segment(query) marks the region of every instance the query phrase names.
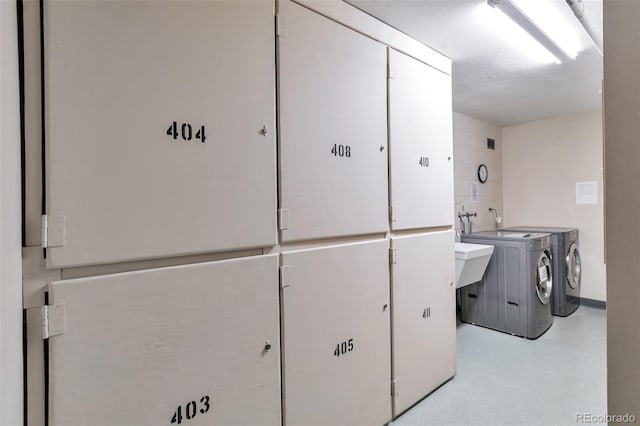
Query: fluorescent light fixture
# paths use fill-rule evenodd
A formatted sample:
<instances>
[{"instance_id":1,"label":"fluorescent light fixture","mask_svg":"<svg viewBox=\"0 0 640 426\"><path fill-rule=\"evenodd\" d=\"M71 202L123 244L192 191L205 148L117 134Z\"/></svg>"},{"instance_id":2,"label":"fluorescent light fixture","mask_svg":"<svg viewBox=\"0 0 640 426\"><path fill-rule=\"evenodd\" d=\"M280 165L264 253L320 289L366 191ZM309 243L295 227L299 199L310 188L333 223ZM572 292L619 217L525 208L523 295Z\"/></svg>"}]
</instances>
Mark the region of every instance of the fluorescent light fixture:
<instances>
[{"instance_id":1,"label":"fluorescent light fixture","mask_svg":"<svg viewBox=\"0 0 640 426\"><path fill-rule=\"evenodd\" d=\"M512 2L554 42L569 58L575 59L581 49L581 44L579 36L574 26L570 25L574 20L567 8L564 0L512 0ZM560 9L567 12L564 16Z\"/></svg>"},{"instance_id":2,"label":"fluorescent light fixture","mask_svg":"<svg viewBox=\"0 0 640 426\"><path fill-rule=\"evenodd\" d=\"M487 4L499 10L522 28L551 54L556 59L554 62L559 63L563 60L575 59L577 55L577 46L575 40L571 36L571 32L561 20L556 18L550 18L556 15L543 7L539 7L545 3L543 0L521 0L517 2L510 0L487 0ZM554 40L562 40L562 42L557 42Z\"/></svg>"},{"instance_id":3,"label":"fluorescent light fixture","mask_svg":"<svg viewBox=\"0 0 640 426\"><path fill-rule=\"evenodd\" d=\"M543 64L548 64L553 63L560 64L561 62L558 58L553 55L534 38L522 28L497 8L482 6L479 10L483 20L487 26L495 30L500 37L517 47L521 54L528 57L534 61Z\"/></svg>"}]
</instances>

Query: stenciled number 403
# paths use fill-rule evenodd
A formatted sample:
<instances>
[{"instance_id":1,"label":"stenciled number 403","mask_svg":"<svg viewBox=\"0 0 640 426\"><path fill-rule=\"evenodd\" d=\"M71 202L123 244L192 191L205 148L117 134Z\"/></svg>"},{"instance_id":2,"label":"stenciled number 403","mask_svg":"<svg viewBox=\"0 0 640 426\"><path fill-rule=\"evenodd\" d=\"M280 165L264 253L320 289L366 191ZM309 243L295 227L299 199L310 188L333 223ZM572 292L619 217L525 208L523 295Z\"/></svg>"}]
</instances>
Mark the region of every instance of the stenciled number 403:
<instances>
[{"instance_id":1,"label":"stenciled number 403","mask_svg":"<svg viewBox=\"0 0 640 426\"><path fill-rule=\"evenodd\" d=\"M206 414L210 409L210 398L207 394L200 399L200 405L195 401L191 401L183 406L178 406L171 419L171 424L181 424L185 420L190 420L196 417L197 413Z\"/></svg>"}]
</instances>

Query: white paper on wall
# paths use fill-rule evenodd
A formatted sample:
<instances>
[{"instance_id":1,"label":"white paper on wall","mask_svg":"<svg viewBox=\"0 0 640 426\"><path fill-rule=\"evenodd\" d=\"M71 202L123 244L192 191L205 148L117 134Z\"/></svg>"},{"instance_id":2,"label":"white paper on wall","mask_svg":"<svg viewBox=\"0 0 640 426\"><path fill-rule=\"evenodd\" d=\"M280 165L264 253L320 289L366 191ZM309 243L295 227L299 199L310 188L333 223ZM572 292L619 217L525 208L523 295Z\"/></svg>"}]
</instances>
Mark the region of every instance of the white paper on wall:
<instances>
[{"instance_id":1,"label":"white paper on wall","mask_svg":"<svg viewBox=\"0 0 640 426\"><path fill-rule=\"evenodd\" d=\"M473 182L470 184L471 202L475 202L474 203L479 201L479 186L477 182Z\"/></svg>"},{"instance_id":2,"label":"white paper on wall","mask_svg":"<svg viewBox=\"0 0 640 426\"><path fill-rule=\"evenodd\" d=\"M576 182L576 204L598 204L598 182Z\"/></svg>"},{"instance_id":3,"label":"white paper on wall","mask_svg":"<svg viewBox=\"0 0 640 426\"><path fill-rule=\"evenodd\" d=\"M548 279L547 269L546 266L541 266L543 267L539 267L539 271L540 279L541 282L547 281Z\"/></svg>"}]
</instances>

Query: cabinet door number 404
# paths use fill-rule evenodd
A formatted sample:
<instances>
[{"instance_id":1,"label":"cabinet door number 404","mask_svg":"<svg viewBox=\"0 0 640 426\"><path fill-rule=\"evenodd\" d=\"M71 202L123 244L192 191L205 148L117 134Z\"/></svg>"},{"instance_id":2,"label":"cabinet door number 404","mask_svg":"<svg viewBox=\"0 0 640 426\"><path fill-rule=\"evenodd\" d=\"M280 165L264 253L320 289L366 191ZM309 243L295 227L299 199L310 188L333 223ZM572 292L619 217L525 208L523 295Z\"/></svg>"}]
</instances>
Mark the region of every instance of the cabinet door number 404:
<instances>
[{"instance_id":1,"label":"cabinet door number 404","mask_svg":"<svg viewBox=\"0 0 640 426\"><path fill-rule=\"evenodd\" d=\"M201 143L205 143L206 138L205 131L205 126L203 125L196 129L194 134L194 127L189 123L183 123L179 125L178 123L174 121L167 130L166 134L170 136L176 141L180 136L182 140L187 141L196 140L200 140Z\"/></svg>"}]
</instances>

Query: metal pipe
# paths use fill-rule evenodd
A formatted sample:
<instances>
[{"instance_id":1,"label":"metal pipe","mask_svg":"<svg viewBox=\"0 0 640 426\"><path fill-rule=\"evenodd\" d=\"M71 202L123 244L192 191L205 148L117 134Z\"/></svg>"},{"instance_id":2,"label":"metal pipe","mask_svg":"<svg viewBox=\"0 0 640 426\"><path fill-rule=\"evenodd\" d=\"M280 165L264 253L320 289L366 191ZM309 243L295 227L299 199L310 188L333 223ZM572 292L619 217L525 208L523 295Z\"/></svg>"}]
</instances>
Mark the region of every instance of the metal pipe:
<instances>
[{"instance_id":1,"label":"metal pipe","mask_svg":"<svg viewBox=\"0 0 640 426\"><path fill-rule=\"evenodd\" d=\"M602 41L592 26L585 17L583 0L566 0L566 2L570 7L581 24L589 36L595 46L601 55L603 54L603 45Z\"/></svg>"}]
</instances>

